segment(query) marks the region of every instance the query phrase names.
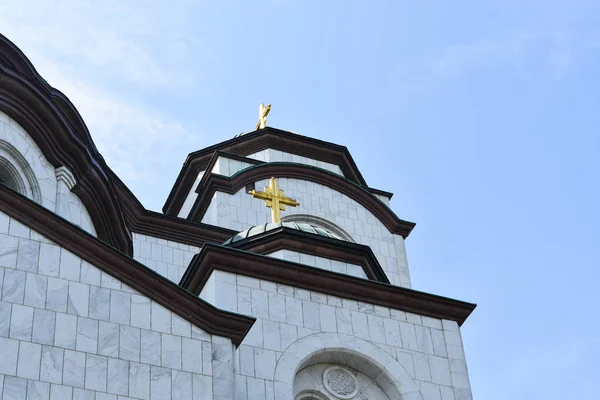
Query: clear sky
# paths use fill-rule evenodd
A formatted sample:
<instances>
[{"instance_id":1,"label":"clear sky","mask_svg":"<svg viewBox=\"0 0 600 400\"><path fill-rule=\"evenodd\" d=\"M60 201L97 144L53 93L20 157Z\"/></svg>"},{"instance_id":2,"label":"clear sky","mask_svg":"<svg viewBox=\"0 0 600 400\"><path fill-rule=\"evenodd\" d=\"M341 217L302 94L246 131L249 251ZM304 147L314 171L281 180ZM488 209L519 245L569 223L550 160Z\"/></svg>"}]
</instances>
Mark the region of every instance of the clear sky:
<instances>
[{"instance_id":1,"label":"clear sky","mask_svg":"<svg viewBox=\"0 0 600 400\"><path fill-rule=\"evenodd\" d=\"M398 216L418 224L406 243L414 288L478 303L478 307L462 328L474 398L490 400L598 398L600 367L599 255L600 229L600 11L599 1L349 1L268 0L260 1L167 1L1 0L0 31L20 47L49 82L67 94L80 111L106 160L148 208L160 210L187 153L254 129L260 102L273 103L268 125L348 146L369 185L396 193L391 204Z\"/></svg>"}]
</instances>

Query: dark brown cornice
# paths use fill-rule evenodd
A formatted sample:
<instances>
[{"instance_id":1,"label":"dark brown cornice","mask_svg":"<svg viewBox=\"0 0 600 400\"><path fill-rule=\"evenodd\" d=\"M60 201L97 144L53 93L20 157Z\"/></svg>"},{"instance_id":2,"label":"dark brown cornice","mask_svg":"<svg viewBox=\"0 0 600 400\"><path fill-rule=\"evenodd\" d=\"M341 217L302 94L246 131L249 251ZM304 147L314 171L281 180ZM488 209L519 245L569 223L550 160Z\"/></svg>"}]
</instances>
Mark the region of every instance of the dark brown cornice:
<instances>
[{"instance_id":1,"label":"dark brown cornice","mask_svg":"<svg viewBox=\"0 0 600 400\"><path fill-rule=\"evenodd\" d=\"M200 221L209 206L215 191L219 191L231 194L235 193L246 185L262 179L266 179L272 176L307 180L324 185L346 195L356 201L368 210L385 225L390 232L401 235L406 239L416 224L398 218L382 201L360 186L338 175L322 169L301 164L287 163L266 163L247 168L231 177L210 173L203 176L197 190L198 195L187 218L194 221Z\"/></svg>"},{"instance_id":2,"label":"dark brown cornice","mask_svg":"<svg viewBox=\"0 0 600 400\"><path fill-rule=\"evenodd\" d=\"M346 179L366 187L366 183L347 148L343 146L269 127L260 130L244 134L223 142L189 154L163 207L163 212L168 215L177 215L182 206L189 191L193 189L193 184L199 172L206 170L213 153L218 150L241 156L246 156L267 149L278 150L333 164L338 165Z\"/></svg>"},{"instance_id":3,"label":"dark brown cornice","mask_svg":"<svg viewBox=\"0 0 600 400\"><path fill-rule=\"evenodd\" d=\"M204 170L205 171L212 171L219 157L235 160L253 165L263 164L267 164L269 162L266 162L247 157L242 156L218 150L214 152ZM380 195L384 196L390 199L393 197L393 193L369 187L365 186L361 186L366 190L373 194ZM197 194L202 186L203 186L201 181L197 187L196 187L195 191ZM205 175L209 175L206 172Z\"/></svg>"},{"instance_id":4,"label":"dark brown cornice","mask_svg":"<svg viewBox=\"0 0 600 400\"><path fill-rule=\"evenodd\" d=\"M165 216L165 215L145 209L144 207L135 196L110 168L106 167L116 190L117 197L121 203L123 208L126 221L131 231L150 236L173 241L198 247L202 247L206 242L211 243L222 243L237 233L236 231L212 225L195 222L176 217Z\"/></svg>"},{"instance_id":5,"label":"dark brown cornice","mask_svg":"<svg viewBox=\"0 0 600 400\"><path fill-rule=\"evenodd\" d=\"M389 283L388 279L369 246L326 237L282 226L276 229L238 241L226 245L230 247L264 255L284 249L326 258L357 265L362 267L368 279L384 283Z\"/></svg>"},{"instance_id":6,"label":"dark brown cornice","mask_svg":"<svg viewBox=\"0 0 600 400\"><path fill-rule=\"evenodd\" d=\"M88 131L76 110L63 94L46 83L19 49L6 38L0 34L0 110L7 114L24 128L33 139L51 165L55 167L65 166L74 174L77 183L72 190L81 200L89 213L99 238L125 253L132 254L132 244L119 204L105 172L100 167L101 157L92 141Z\"/></svg>"},{"instance_id":7,"label":"dark brown cornice","mask_svg":"<svg viewBox=\"0 0 600 400\"><path fill-rule=\"evenodd\" d=\"M262 256L248 252L217 245L205 245L200 253L194 257L180 285L198 296L213 271L218 270L252 277L317 292L414 313L435 318L453 320L461 326L475 308L474 304L391 285L353 277L274 258Z\"/></svg>"},{"instance_id":8,"label":"dark brown cornice","mask_svg":"<svg viewBox=\"0 0 600 400\"><path fill-rule=\"evenodd\" d=\"M230 338L236 346L240 344L256 319L221 310L207 303L165 278L110 246L98 240L81 229L49 211L43 207L0 184L0 209L6 214L79 257L110 275L195 325L211 334Z\"/></svg>"},{"instance_id":9,"label":"dark brown cornice","mask_svg":"<svg viewBox=\"0 0 600 400\"><path fill-rule=\"evenodd\" d=\"M393 197L393 193L386 191L378 189L372 188L373 187L368 187L367 190L373 194L378 195L379 195L389 198L387 199L391 199Z\"/></svg>"}]
</instances>

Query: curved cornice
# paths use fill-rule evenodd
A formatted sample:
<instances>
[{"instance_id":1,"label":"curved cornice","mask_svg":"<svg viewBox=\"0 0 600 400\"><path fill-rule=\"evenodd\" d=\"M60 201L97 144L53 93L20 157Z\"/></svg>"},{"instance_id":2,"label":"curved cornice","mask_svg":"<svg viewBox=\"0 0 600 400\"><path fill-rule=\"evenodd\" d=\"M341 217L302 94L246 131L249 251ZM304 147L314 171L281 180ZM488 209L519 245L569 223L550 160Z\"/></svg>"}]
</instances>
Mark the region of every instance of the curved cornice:
<instances>
[{"instance_id":1,"label":"curved cornice","mask_svg":"<svg viewBox=\"0 0 600 400\"><path fill-rule=\"evenodd\" d=\"M180 283L183 288L199 296L199 294L214 270L218 270L251 277L339 297L410 312L431 317L456 321L461 326L475 308L475 304L469 303L405 288L337 273L301 264L222 246L206 244L192 260Z\"/></svg>"},{"instance_id":2,"label":"curved cornice","mask_svg":"<svg viewBox=\"0 0 600 400\"><path fill-rule=\"evenodd\" d=\"M278 150L333 164L339 166L344 176L349 180L362 186L367 187L366 183L348 150L347 147L285 131L270 127L248 133L189 154L163 207L163 212L168 215L177 215L181 208L199 172L206 170L213 153L217 150L241 156L246 156L267 149ZM372 189L380 194L391 197L391 193Z\"/></svg>"},{"instance_id":3,"label":"curved cornice","mask_svg":"<svg viewBox=\"0 0 600 400\"><path fill-rule=\"evenodd\" d=\"M200 221L206 211L215 192L220 191L230 194L234 194L245 186L256 181L272 177L293 178L310 181L324 185L348 196L360 204L373 214L391 233L398 234L406 238L414 228L415 224L398 218L386 205L364 188L338 175L322 169L301 164L276 162L272 163L259 164L245 169L229 177L212 173L204 175L197 188L198 196L188 216L189 220Z\"/></svg>"},{"instance_id":4,"label":"curved cornice","mask_svg":"<svg viewBox=\"0 0 600 400\"><path fill-rule=\"evenodd\" d=\"M279 250L289 250L361 266L368 279L383 283L390 283L386 275L370 247L355 243L326 237L282 226L251 237L227 244L230 247L264 255L270 254Z\"/></svg>"},{"instance_id":5,"label":"curved cornice","mask_svg":"<svg viewBox=\"0 0 600 400\"><path fill-rule=\"evenodd\" d=\"M80 116L68 99L59 91L47 84L20 50L6 38L0 34L0 109L22 126L33 139L49 162L56 168L64 166L73 172L77 183L72 191L81 199L92 219L98 238L127 254L132 254L132 243L121 210L110 181L101 167L103 161L94 144Z\"/></svg>"},{"instance_id":6,"label":"curved cornice","mask_svg":"<svg viewBox=\"0 0 600 400\"><path fill-rule=\"evenodd\" d=\"M0 184L0 210L36 232L50 239L55 243L71 252L85 261L107 273L138 292L156 302L207 332L211 334L230 338L236 346L240 344L254 322L253 318L221 310L207 303L155 272L112 247L98 240L86 232L18 193Z\"/></svg>"},{"instance_id":7,"label":"curved cornice","mask_svg":"<svg viewBox=\"0 0 600 400\"><path fill-rule=\"evenodd\" d=\"M20 75L46 95L53 100L54 104L59 108L65 118L65 122L69 124L77 135L86 142L86 148L93 152L96 156L102 158L98 151L84 122L78 111L68 98L59 90L50 86L47 82L37 71L33 65L20 49L7 38L0 33L0 66L3 65Z\"/></svg>"}]
</instances>

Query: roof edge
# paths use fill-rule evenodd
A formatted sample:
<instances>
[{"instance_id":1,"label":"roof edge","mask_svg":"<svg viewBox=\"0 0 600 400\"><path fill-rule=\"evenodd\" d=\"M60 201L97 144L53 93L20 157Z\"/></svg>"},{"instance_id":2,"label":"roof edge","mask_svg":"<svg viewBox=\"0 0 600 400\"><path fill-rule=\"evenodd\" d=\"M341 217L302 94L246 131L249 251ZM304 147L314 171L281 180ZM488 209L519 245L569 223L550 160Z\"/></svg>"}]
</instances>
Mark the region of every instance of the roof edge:
<instances>
[{"instance_id":1,"label":"roof edge","mask_svg":"<svg viewBox=\"0 0 600 400\"><path fill-rule=\"evenodd\" d=\"M121 252L92 236L78 227L0 183L0 210L31 229L69 251L78 257L105 272L210 334L230 338L235 345L239 345L254 323L254 318L221 310L200 299L189 292Z\"/></svg>"},{"instance_id":2,"label":"roof edge","mask_svg":"<svg viewBox=\"0 0 600 400\"><path fill-rule=\"evenodd\" d=\"M223 246L207 244L194 258L179 284L194 294L199 294L212 272L216 270L247 276L345 298L405 311L436 318L456 321L459 325L463 324L475 308L475 304L405 288L354 277L296 263Z\"/></svg>"}]
</instances>

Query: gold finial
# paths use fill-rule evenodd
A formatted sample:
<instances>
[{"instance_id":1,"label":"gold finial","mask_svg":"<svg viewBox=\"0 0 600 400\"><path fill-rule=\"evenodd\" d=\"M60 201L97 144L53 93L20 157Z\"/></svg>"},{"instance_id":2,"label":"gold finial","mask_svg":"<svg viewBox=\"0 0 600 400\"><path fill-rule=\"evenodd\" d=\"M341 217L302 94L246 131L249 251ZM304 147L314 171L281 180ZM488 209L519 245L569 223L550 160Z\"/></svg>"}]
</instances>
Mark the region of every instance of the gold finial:
<instances>
[{"instance_id":1,"label":"gold finial","mask_svg":"<svg viewBox=\"0 0 600 400\"><path fill-rule=\"evenodd\" d=\"M253 197L266 201L266 207L271 208L272 223L277 223L281 221L281 211L285 211L285 206L295 207L301 204L294 199L285 197L284 191L279 189L277 180L272 176L269 181L269 186L264 188L264 192L253 190L249 192Z\"/></svg>"},{"instance_id":2,"label":"gold finial","mask_svg":"<svg viewBox=\"0 0 600 400\"><path fill-rule=\"evenodd\" d=\"M255 130L263 129L266 127L267 117L269 113L271 108L271 103L266 106L262 103L260 104L259 113L259 120L256 126Z\"/></svg>"}]
</instances>

